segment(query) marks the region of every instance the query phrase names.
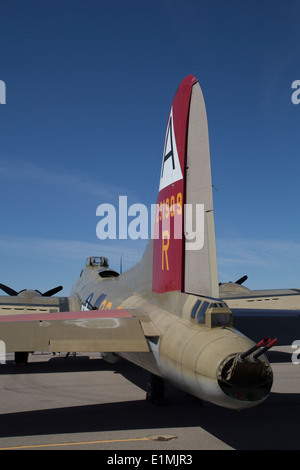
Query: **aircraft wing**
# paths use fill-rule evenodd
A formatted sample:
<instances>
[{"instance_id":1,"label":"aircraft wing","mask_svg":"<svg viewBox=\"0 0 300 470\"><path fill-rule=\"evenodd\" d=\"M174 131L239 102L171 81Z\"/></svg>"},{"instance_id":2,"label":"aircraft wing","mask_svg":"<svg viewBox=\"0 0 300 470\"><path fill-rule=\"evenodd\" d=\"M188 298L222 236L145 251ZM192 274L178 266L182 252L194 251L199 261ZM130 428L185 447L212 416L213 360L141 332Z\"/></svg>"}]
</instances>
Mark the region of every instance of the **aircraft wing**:
<instances>
[{"instance_id":1,"label":"aircraft wing","mask_svg":"<svg viewBox=\"0 0 300 470\"><path fill-rule=\"evenodd\" d=\"M0 296L0 317L3 315L17 315L35 313L49 313L62 312L70 310L68 297L45 297L34 295L29 297L27 291L24 296L20 295L16 296L10 296L4 295Z\"/></svg>"},{"instance_id":2,"label":"aircraft wing","mask_svg":"<svg viewBox=\"0 0 300 470\"><path fill-rule=\"evenodd\" d=\"M0 283L0 289L8 295L0 295L0 316L10 314L21 314L40 313L44 312L47 313L62 312L71 310L69 303L69 297L57 297L56 294L62 290L64 286L57 286L43 293L37 290L32 290L24 289L19 292L10 287Z\"/></svg>"},{"instance_id":3,"label":"aircraft wing","mask_svg":"<svg viewBox=\"0 0 300 470\"><path fill-rule=\"evenodd\" d=\"M158 336L159 333L150 320L148 316L134 309L129 310L118 309L114 310L102 310L69 312L12 314L0 315L0 340L5 343L6 352L28 351L75 352L150 352L146 337Z\"/></svg>"},{"instance_id":4,"label":"aircraft wing","mask_svg":"<svg viewBox=\"0 0 300 470\"><path fill-rule=\"evenodd\" d=\"M236 282L219 284L220 296L232 311L233 315L233 326L256 342L261 337L267 336L278 337L278 345L291 345L295 340L299 339L300 329L300 289L280 289L258 290L251 290L241 285L248 277L244 276Z\"/></svg>"}]
</instances>

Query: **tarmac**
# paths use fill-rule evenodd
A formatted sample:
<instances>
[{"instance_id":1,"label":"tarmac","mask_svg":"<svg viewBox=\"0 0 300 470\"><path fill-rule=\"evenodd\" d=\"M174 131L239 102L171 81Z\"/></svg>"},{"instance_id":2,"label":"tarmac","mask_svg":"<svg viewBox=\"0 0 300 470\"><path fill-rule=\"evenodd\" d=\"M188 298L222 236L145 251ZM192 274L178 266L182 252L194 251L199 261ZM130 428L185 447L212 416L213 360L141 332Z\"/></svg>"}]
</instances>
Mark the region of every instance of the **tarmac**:
<instances>
[{"instance_id":1,"label":"tarmac","mask_svg":"<svg viewBox=\"0 0 300 470\"><path fill-rule=\"evenodd\" d=\"M101 454L107 463L120 464L135 468L149 463L156 464L162 463L181 466L192 463L196 450L300 450L299 432L300 420L300 364L292 363L292 354L296 351L289 346L278 346L267 354L274 373L274 383L270 396L259 406L238 412L201 402L170 385L166 386L166 403L160 407L145 401L148 373L124 360L112 365L100 358L99 354L69 356L34 353L29 356L29 363L25 366L15 366L12 355L7 355L6 364L0 365L0 450L98 450L107 451ZM115 460L125 458L123 451L127 451L126 455L136 456L136 461ZM180 450L183 462L173 460Z\"/></svg>"}]
</instances>

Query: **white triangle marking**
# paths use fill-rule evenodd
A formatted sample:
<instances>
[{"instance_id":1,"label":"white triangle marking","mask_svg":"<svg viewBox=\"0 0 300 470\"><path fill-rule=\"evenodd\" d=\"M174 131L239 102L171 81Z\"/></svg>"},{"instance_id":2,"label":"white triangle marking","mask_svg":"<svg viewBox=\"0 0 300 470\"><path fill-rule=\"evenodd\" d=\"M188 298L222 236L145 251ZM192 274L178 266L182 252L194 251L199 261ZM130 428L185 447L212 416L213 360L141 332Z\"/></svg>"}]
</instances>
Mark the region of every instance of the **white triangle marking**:
<instances>
[{"instance_id":1,"label":"white triangle marking","mask_svg":"<svg viewBox=\"0 0 300 470\"><path fill-rule=\"evenodd\" d=\"M183 179L177 148L173 120L173 107L171 110L166 132L161 171L161 177L160 182L159 191L179 180Z\"/></svg>"}]
</instances>

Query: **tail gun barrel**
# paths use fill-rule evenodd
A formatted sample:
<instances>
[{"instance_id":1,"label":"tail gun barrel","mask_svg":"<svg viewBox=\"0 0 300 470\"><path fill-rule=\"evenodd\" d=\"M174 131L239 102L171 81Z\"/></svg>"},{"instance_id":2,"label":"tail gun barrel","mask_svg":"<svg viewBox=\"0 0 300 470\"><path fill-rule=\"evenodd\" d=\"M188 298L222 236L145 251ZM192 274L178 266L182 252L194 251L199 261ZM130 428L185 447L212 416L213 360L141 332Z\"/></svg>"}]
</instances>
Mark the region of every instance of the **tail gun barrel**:
<instances>
[{"instance_id":1,"label":"tail gun barrel","mask_svg":"<svg viewBox=\"0 0 300 470\"><path fill-rule=\"evenodd\" d=\"M266 345L257 351L256 353L252 354L251 359L251 360L255 361L263 354L268 350L277 344L278 340L276 337L275 339L271 341Z\"/></svg>"},{"instance_id":2,"label":"tail gun barrel","mask_svg":"<svg viewBox=\"0 0 300 470\"><path fill-rule=\"evenodd\" d=\"M262 347L265 347L271 340L271 338L267 337L265 338L251 348L245 352L240 354L239 356L239 360L243 362L246 358Z\"/></svg>"}]
</instances>

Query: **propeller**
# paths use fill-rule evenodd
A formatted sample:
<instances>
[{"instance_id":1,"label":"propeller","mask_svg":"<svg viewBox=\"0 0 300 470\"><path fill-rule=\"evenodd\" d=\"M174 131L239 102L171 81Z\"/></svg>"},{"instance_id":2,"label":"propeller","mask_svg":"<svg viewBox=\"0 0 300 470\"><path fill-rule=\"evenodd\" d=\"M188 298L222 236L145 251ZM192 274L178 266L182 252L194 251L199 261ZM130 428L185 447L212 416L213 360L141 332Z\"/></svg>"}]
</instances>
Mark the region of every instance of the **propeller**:
<instances>
[{"instance_id":1,"label":"propeller","mask_svg":"<svg viewBox=\"0 0 300 470\"><path fill-rule=\"evenodd\" d=\"M0 284L0 289L4 291L6 293L11 296L16 296L20 293L26 291L26 289L24 289L19 292L18 292L11 288L3 284ZM56 287L51 289L43 293L39 292L41 291L35 291L37 292L43 296L51 297L52 296L59 292L63 289L63 286L58 286Z\"/></svg>"},{"instance_id":2,"label":"propeller","mask_svg":"<svg viewBox=\"0 0 300 470\"><path fill-rule=\"evenodd\" d=\"M247 277L249 276L245 275L244 276L237 280L235 283L241 285L249 278Z\"/></svg>"},{"instance_id":3,"label":"propeller","mask_svg":"<svg viewBox=\"0 0 300 470\"><path fill-rule=\"evenodd\" d=\"M6 293L11 296L17 296L18 294L18 292L17 292L11 288L7 286L3 285L5 284L0 284L0 289L4 291Z\"/></svg>"},{"instance_id":4,"label":"propeller","mask_svg":"<svg viewBox=\"0 0 300 470\"><path fill-rule=\"evenodd\" d=\"M47 297L46 296L50 297L61 291L63 288L63 286L58 286L56 287L51 289L43 293L42 292L42 296L43 296Z\"/></svg>"},{"instance_id":5,"label":"propeller","mask_svg":"<svg viewBox=\"0 0 300 470\"><path fill-rule=\"evenodd\" d=\"M241 285L249 278L247 277L249 276L245 275L239 279L238 280L234 282L230 281L227 283L232 284L236 284ZM219 283L219 285L221 285L224 283Z\"/></svg>"}]
</instances>

